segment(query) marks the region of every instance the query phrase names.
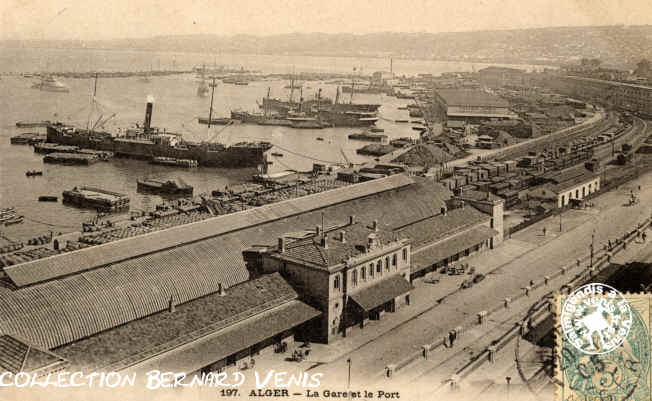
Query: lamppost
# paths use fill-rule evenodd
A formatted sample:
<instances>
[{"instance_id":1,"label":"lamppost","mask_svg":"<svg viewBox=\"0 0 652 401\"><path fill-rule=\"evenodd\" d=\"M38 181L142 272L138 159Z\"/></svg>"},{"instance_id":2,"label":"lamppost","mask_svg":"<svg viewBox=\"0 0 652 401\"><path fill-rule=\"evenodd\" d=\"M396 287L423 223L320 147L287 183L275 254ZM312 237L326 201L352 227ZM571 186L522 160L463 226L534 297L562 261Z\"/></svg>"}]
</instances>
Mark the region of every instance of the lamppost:
<instances>
[{"instance_id":1,"label":"lamppost","mask_svg":"<svg viewBox=\"0 0 652 401\"><path fill-rule=\"evenodd\" d=\"M562 217L564 205L562 203L561 209L560 207L559 220L559 231L562 232Z\"/></svg>"},{"instance_id":2,"label":"lamppost","mask_svg":"<svg viewBox=\"0 0 652 401\"><path fill-rule=\"evenodd\" d=\"M509 400L509 394L511 378L510 376L506 376L505 379L506 379L507 387L506 394L507 392L507 400Z\"/></svg>"},{"instance_id":3,"label":"lamppost","mask_svg":"<svg viewBox=\"0 0 652 401\"><path fill-rule=\"evenodd\" d=\"M595 228L592 233L592 240L590 246L590 267L593 268L593 264L594 248Z\"/></svg>"},{"instance_id":4,"label":"lamppost","mask_svg":"<svg viewBox=\"0 0 652 401\"><path fill-rule=\"evenodd\" d=\"M347 388L350 389L351 377L351 358L347 358L348 368L348 375Z\"/></svg>"}]
</instances>

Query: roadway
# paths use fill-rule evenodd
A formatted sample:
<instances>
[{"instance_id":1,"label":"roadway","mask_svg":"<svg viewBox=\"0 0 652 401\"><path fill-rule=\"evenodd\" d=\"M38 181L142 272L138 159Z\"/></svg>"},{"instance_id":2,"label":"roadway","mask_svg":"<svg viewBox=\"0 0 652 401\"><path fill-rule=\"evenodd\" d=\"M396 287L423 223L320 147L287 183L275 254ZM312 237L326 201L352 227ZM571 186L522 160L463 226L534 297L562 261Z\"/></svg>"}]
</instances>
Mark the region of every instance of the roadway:
<instances>
[{"instance_id":1,"label":"roadway","mask_svg":"<svg viewBox=\"0 0 652 401\"><path fill-rule=\"evenodd\" d=\"M514 235L497 249L484 253L475 263L482 272L482 263L490 264L493 253L501 253L501 248L511 249L519 247L524 251L510 261L489 270L486 279L472 288L464 291L454 290L460 279L456 277L442 276L441 285L435 286L418 282L415 290L414 303L431 303L432 307L371 341L319 368L327 378L336 383L346 378L347 358L352 358L351 374L353 382L364 383L377 381L387 365L395 363L410 354L420 349L423 344L428 344L440 339L451 329L468 324L479 311L490 309L505 299L521 292L532 280L539 281L545 276L553 275L562 266L573 262L588 253L593 233L596 249L608 240L618 237L652 214L652 202L643 202L631 207L623 206L632 187L635 191L638 185L642 186L641 199L652 199L652 174L648 174L625 186L594 199L594 209L583 211L571 211L564 214L562 232L558 231L559 224L557 218L543 220ZM547 226L547 236L543 236L542 229ZM445 296L446 300L441 304L436 301Z\"/></svg>"}]
</instances>

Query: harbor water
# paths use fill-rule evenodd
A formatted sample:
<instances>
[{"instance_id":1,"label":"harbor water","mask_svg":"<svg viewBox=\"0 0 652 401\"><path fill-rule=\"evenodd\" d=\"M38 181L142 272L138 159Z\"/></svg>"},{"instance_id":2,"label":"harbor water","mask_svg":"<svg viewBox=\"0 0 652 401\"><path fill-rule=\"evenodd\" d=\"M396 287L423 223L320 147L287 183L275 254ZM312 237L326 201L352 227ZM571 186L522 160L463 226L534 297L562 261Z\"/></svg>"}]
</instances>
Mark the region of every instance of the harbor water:
<instances>
[{"instance_id":1,"label":"harbor water","mask_svg":"<svg viewBox=\"0 0 652 401\"><path fill-rule=\"evenodd\" d=\"M138 160L116 159L87 166L68 166L43 163L43 155L35 153L31 146L10 145L9 137L25 132L44 131L44 128L20 129L14 126L17 120L57 120L83 127L91 126L100 118L110 118L103 129L114 132L143 123L146 98L153 95L154 103L152 125L183 134L185 140L198 141L210 140L230 144L245 141L270 141L275 147L269 152L270 170L310 170L313 163L342 163L368 161L354 152L368 143L347 139L350 133L361 132L361 128L333 128L318 130L301 130L289 128L238 124L208 128L198 124L197 117L208 117L210 97L197 97L197 78L193 73L158 77L153 75L147 83L136 77L98 79L95 103L91 99L95 82L90 79L66 79L61 81L71 90L64 94L31 89L32 80L15 75L4 75L0 82L0 207L13 207L26 218L24 223L4 228L2 233L10 238L23 240L48 231L65 232L79 230L80 223L94 217L97 212L61 205L61 191L78 186L94 186L128 195L131 199L131 210L150 210L162 200L160 196L136 193L137 178L180 178L195 188L195 194L207 193L227 185L248 180L256 171L252 169L195 168L187 169L154 165ZM211 55L122 51L73 50L3 49L0 53L0 72L71 71L144 71L150 68L185 69L214 61ZM383 69L384 60L322 57L230 56L218 58L217 63L233 67L240 66L269 73L289 73L293 71L350 72L351 66L365 65L369 72ZM258 105L269 89L272 97L287 99L290 93L287 80L253 81L245 87L219 83L215 90L213 117L229 116L231 110L259 111ZM353 97L355 103L381 103L378 125L390 139L402 137L419 137L412 124L398 123L394 120L410 120L405 110L397 110L411 101L382 95L359 95ZM394 67L400 73L460 71L474 68L470 64L425 62L405 63L401 72L402 62L394 61ZM303 95L305 99L313 98L318 89L322 89L322 96L335 98L336 86L322 82L306 81L303 86ZM38 197L44 195L59 196L59 203L38 202ZM43 171L43 176L25 177L28 170ZM341 97L341 101L351 101L348 94ZM294 97L298 100L299 90L295 89Z\"/></svg>"}]
</instances>

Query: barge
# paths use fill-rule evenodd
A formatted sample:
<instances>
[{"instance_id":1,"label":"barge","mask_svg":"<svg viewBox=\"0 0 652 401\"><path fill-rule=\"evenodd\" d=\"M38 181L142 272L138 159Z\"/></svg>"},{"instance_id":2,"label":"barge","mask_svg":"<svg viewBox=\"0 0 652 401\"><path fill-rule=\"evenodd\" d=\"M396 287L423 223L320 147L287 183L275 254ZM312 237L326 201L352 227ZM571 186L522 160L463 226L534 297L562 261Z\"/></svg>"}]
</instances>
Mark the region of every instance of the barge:
<instances>
[{"instance_id":1,"label":"barge","mask_svg":"<svg viewBox=\"0 0 652 401\"><path fill-rule=\"evenodd\" d=\"M64 153L54 152L46 155L43 159L43 163L50 163L70 165L90 165L95 163L101 160L100 157L94 154L68 153Z\"/></svg>"},{"instance_id":2,"label":"barge","mask_svg":"<svg viewBox=\"0 0 652 401\"><path fill-rule=\"evenodd\" d=\"M101 211L110 212L128 209L130 200L126 195L119 193L98 188L82 186L83 187L76 187L71 190L67 190L62 193L63 203L70 204L78 207L87 208L92 208Z\"/></svg>"},{"instance_id":3,"label":"barge","mask_svg":"<svg viewBox=\"0 0 652 401\"><path fill-rule=\"evenodd\" d=\"M191 186L180 180L166 180L166 181L150 179L139 180L137 182L137 191L140 192L159 193L160 194L175 195L192 196L194 188Z\"/></svg>"},{"instance_id":4,"label":"barge","mask_svg":"<svg viewBox=\"0 0 652 401\"><path fill-rule=\"evenodd\" d=\"M46 136L42 134L36 133L24 133L19 135L13 136L9 139L11 144L20 145L33 145L37 143L41 143L46 140Z\"/></svg>"},{"instance_id":5,"label":"barge","mask_svg":"<svg viewBox=\"0 0 652 401\"><path fill-rule=\"evenodd\" d=\"M383 143L388 141L388 136L387 135L371 133L372 132L360 132L362 133L349 134L348 138L353 140L357 140L373 142L378 142Z\"/></svg>"}]
</instances>

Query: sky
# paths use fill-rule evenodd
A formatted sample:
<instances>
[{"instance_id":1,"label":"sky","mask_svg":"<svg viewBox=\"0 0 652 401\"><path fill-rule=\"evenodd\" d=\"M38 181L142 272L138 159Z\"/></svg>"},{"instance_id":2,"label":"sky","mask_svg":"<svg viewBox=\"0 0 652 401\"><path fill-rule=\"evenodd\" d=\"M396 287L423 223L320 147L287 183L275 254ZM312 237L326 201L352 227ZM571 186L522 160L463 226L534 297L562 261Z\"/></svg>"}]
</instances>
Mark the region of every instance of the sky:
<instances>
[{"instance_id":1,"label":"sky","mask_svg":"<svg viewBox=\"0 0 652 401\"><path fill-rule=\"evenodd\" d=\"M552 26L623 25L637 25L652 24L652 0L320 0L61 0L0 0L0 39L79 39L94 40L124 38L139 38L162 35L212 34L225 35L241 34L268 35L298 32L348 33L401 32L447 32L481 30L531 28Z\"/></svg>"}]
</instances>

